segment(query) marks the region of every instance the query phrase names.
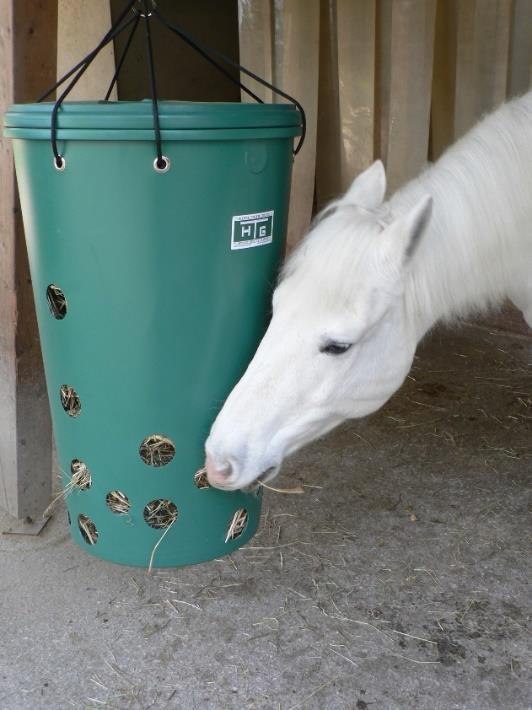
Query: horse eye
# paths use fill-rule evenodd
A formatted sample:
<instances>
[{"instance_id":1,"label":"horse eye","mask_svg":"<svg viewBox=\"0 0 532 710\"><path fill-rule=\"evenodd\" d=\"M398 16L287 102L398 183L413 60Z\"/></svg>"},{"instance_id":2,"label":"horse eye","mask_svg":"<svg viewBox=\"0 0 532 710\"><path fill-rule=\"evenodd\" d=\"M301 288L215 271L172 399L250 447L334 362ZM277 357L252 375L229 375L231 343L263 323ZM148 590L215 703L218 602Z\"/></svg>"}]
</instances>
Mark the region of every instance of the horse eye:
<instances>
[{"instance_id":1,"label":"horse eye","mask_svg":"<svg viewBox=\"0 0 532 710\"><path fill-rule=\"evenodd\" d=\"M348 351L352 347L351 343L328 342L320 348L320 352L327 354L336 355L340 355Z\"/></svg>"}]
</instances>

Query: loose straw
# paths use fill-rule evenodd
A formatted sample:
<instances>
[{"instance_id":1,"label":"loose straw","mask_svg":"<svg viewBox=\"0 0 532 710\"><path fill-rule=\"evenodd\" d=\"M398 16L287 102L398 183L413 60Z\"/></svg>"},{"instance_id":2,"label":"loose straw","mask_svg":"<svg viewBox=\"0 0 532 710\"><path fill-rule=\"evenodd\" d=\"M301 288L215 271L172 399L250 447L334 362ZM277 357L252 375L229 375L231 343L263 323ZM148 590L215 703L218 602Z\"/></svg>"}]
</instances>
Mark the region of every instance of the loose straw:
<instances>
[{"instance_id":1,"label":"loose straw","mask_svg":"<svg viewBox=\"0 0 532 710\"><path fill-rule=\"evenodd\" d=\"M289 489L279 488L274 487L267 484L262 481L258 480L258 483L265 488L269 490L277 493L286 494L304 494L304 490L301 486L297 486L293 488Z\"/></svg>"},{"instance_id":2,"label":"loose straw","mask_svg":"<svg viewBox=\"0 0 532 710\"><path fill-rule=\"evenodd\" d=\"M177 519L177 516L165 530L155 545L151 553L148 569L148 574L151 574L154 559L157 549L171 528L175 523Z\"/></svg>"}]
</instances>

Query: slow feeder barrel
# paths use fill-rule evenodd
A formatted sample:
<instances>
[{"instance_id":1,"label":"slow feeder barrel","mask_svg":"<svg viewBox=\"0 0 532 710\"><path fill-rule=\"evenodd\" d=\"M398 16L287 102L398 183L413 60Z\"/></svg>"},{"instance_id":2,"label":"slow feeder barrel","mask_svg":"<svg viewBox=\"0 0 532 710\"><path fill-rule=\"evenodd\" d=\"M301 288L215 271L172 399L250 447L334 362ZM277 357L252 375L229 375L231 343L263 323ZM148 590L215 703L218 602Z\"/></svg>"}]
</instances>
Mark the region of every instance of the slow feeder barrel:
<instances>
[{"instance_id":1,"label":"slow feeder barrel","mask_svg":"<svg viewBox=\"0 0 532 710\"><path fill-rule=\"evenodd\" d=\"M87 102L63 104L58 116L58 143L65 162L63 171L55 168L50 145L51 104L14 105L5 115L5 134L12 140L51 410L73 540L91 554L114 562L143 566L175 566L199 562L227 554L249 540L258 528L261 494L209 489L198 471L203 464L203 445L215 415L252 356L267 323L270 295L285 242L294 136L300 135L300 115L292 105L214 104L159 102L163 152L170 162L165 173L154 170L153 118L151 102Z\"/></svg>"}]
</instances>

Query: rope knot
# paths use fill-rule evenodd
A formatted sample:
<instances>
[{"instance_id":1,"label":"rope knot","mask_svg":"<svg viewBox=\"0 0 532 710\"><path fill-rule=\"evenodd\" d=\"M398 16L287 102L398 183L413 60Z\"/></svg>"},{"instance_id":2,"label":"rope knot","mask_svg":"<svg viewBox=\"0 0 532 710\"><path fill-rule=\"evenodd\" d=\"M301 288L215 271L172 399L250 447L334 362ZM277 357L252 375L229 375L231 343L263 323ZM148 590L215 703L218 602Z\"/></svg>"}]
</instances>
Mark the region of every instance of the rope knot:
<instances>
[{"instance_id":1,"label":"rope knot","mask_svg":"<svg viewBox=\"0 0 532 710\"><path fill-rule=\"evenodd\" d=\"M155 0L138 0L133 7L132 11L134 14L144 18L152 16L152 14L156 12L157 6Z\"/></svg>"}]
</instances>

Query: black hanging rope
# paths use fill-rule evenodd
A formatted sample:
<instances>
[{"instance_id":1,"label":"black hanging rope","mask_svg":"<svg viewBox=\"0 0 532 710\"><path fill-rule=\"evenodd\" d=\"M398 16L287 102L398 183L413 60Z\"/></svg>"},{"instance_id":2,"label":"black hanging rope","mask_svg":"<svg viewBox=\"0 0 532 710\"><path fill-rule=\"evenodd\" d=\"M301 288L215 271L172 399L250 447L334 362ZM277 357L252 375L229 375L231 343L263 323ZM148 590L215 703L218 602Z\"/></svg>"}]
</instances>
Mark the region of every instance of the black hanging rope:
<instances>
[{"instance_id":1,"label":"black hanging rope","mask_svg":"<svg viewBox=\"0 0 532 710\"><path fill-rule=\"evenodd\" d=\"M115 73L104 98L104 101L108 101L114 87L117 81L124 62L137 29L141 18L141 16L137 15L133 24L132 30L129 35L125 46L120 57L116 68Z\"/></svg>"},{"instance_id":2,"label":"black hanging rope","mask_svg":"<svg viewBox=\"0 0 532 710\"><path fill-rule=\"evenodd\" d=\"M220 66L210 55L217 57L223 62L242 72L259 83L286 99L297 107L301 115L302 131L299 142L294 150L294 156L299 152L303 144L306 133L306 116L303 108L299 101L248 69L234 61L219 51L195 40L178 26L174 25L161 15L155 7L153 13L161 23L195 49L219 69L234 83L238 85L259 102L263 103L261 99L252 93L239 81L235 79Z\"/></svg>"},{"instance_id":3,"label":"black hanging rope","mask_svg":"<svg viewBox=\"0 0 532 710\"><path fill-rule=\"evenodd\" d=\"M150 29L151 15L146 8L145 23L146 43L148 60L149 78L152 103L153 119L156 148L157 151L156 166L160 171L167 167L166 162L163 158L162 151L162 143L161 136L157 94L152 42Z\"/></svg>"},{"instance_id":4,"label":"black hanging rope","mask_svg":"<svg viewBox=\"0 0 532 710\"><path fill-rule=\"evenodd\" d=\"M115 37L114 31L118 28L137 0L130 0L124 10L108 32L104 36L100 42L92 51L55 83L44 92L36 101L41 103L45 99L88 61L91 61L99 52L106 45ZM130 19L124 25L123 30L134 20Z\"/></svg>"},{"instance_id":5,"label":"black hanging rope","mask_svg":"<svg viewBox=\"0 0 532 710\"><path fill-rule=\"evenodd\" d=\"M299 101L248 69L234 61L221 52L202 43L195 39L178 26L170 22L158 11L154 0L129 0L115 22L96 47L62 77L39 98L38 102L42 101L66 81L74 75L67 87L55 101L51 116L51 141L55 167L59 170L65 169L65 161L59 152L57 144L57 117L59 108L101 50L127 28L133 25L119 60L113 77L104 99L107 101L115 85L141 19L145 20L145 31L148 71L152 102L153 122L157 156L154 162L154 168L162 173L169 169L169 161L162 153L162 143L152 38L150 22L153 17L197 52L233 83L237 85L252 98L259 103L264 103L262 99L229 72L222 64L229 66L248 76L290 102L298 109L301 117L301 136L293 152L295 156L300 150L306 137L306 118L304 110ZM134 13L134 17L124 20L130 11Z\"/></svg>"},{"instance_id":6,"label":"black hanging rope","mask_svg":"<svg viewBox=\"0 0 532 710\"><path fill-rule=\"evenodd\" d=\"M52 110L51 119L51 142L54 155L54 163L58 169L64 169L64 159L60 154L57 145L57 114L59 109L63 102L89 67L99 52L93 52L88 57L82 67L78 72L65 90L64 90L56 101ZM121 32L134 21L134 17L122 26L116 29L107 39L106 44Z\"/></svg>"}]
</instances>

